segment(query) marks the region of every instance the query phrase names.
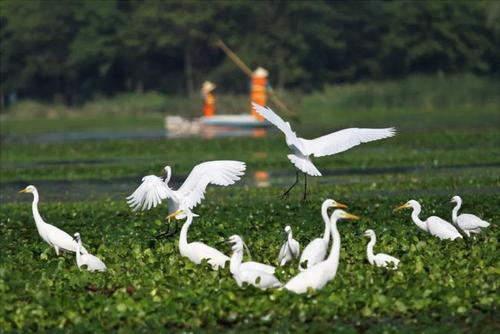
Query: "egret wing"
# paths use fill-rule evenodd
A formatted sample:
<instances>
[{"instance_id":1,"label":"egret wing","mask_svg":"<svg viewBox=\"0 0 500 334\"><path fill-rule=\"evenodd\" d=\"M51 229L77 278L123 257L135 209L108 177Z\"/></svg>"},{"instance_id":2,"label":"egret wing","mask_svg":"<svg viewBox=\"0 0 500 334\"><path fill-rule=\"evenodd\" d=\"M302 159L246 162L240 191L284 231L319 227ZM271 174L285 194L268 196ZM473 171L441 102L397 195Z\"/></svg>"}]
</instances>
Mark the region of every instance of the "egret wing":
<instances>
[{"instance_id":1,"label":"egret wing","mask_svg":"<svg viewBox=\"0 0 500 334\"><path fill-rule=\"evenodd\" d=\"M312 153L315 157L319 157L339 153L347 150L362 143L378 140L394 136L396 132L395 128L374 129L362 128L348 128L323 136L310 140L300 138L305 151L304 153L308 155Z\"/></svg>"},{"instance_id":2,"label":"egret wing","mask_svg":"<svg viewBox=\"0 0 500 334\"><path fill-rule=\"evenodd\" d=\"M170 197L170 190L165 183L160 177L153 175L149 175L144 177L143 177L141 185L129 196L127 198L127 202L131 208L135 211L140 211L148 210L157 206L163 200Z\"/></svg>"},{"instance_id":3,"label":"egret wing","mask_svg":"<svg viewBox=\"0 0 500 334\"><path fill-rule=\"evenodd\" d=\"M183 197L183 205L190 209L199 204L204 197L205 190L208 185L211 184L222 186L228 186L233 184L241 178L246 169L245 163L240 161L224 160L206 162L196 165L178 191Z\"/></svg>"},{"instance_id":4,"label":"egret wing","mask_svg":"<svg viewBox=\"0 0 500 334\"><path fill-rule=\"evenodd\" d=\"M458 224L462 229L467 230L472 230L478 228L484 228L489 226L489 223L472 214L466 214L466 213L458 216Z\"/></svg>"},{"instance_id":5,"label":"egret wing","mask_svg":"<svg viewBox=\"0 0 500 334\"><path fill-rule=\"evenodd\" d=\"M286 122L269 108L257 104L252 101L252 104L257 113L264 117L268 121L274 125L285 134L287 140L287 144L292 145L301 150L301 144L297 137L295 132L292 130L289 122Z\"/></svg>"},{"instance_id":6,"label":"egret wing","mask_svg":"<svg viewBox=\"0 0 500 334\"><path fill-rule=\"evenodd\" d=\"M462 238L461 234L458 231L454 226L445 220L436 216L432 216L427 219L427 223L430 233L442 239L449 239L453 240L457 238Z\"/></svg>"},{"instance_id":7,"label":"egret wing","mask_svg":"<svg viewBox=\"0 0 500 334\"><path fill-rule=\"evenodd\" d=\"M72 252L76 252L77 248L77 243L69 234L62 230L57 227L50 224L48 224L45 226L47 233L47 238L49 243L58 247L63 250ZM87 252L82 246L82 254Z\"/></svg>"}]
</instances>

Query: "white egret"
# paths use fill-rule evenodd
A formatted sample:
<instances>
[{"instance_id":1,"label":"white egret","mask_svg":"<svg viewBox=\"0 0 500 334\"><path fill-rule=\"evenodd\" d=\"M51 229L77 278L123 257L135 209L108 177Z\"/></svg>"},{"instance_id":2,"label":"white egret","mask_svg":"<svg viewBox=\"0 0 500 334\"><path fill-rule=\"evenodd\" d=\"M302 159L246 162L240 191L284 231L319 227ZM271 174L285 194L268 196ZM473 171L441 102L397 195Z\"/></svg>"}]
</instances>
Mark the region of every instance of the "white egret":
<instances>
[{"instance_id":1,"label":"white egret","mask_svg":"<svg viewBox=\"0 0 500 334\"><path fill-rule=\"evenodd\" d=\"M105 264L97 257L89 253L81 253L82 246L82 242L80 234L78 232L74 234L74 239L77 243L76 259L78 268L81 268L82 266L86 266L88 271L92 272L95 271L99 271L104 272L107 268Z\"/></svg>"},{"instance_id":2,"label":"white egret","mask_svg":"<svg viewBox=\"0 0 500 334\"><path fill-rule=\"evenodd\" d=\"M240 236L234 235L229 238L230 242L234 244L232 248L233 252L230 261L230 270L239 287L241 287L243 282L245 282L263 290L270 288L282 287L282 283L271 273L264 271L258 270L258 266L253 265L251 266L243 266L247 263L242 263L244 244Z\"/></svg>"},{"instance_id":3,"label":"white egret","mask_svg":"<svg viewBox=\"0 0 500 334\"><path fill-rule=\"evenodd\" d=\"M179 250L181 255L190 259L194 264L200 264L202 260L206 259L213 269L218 271L219 267L224 268L227 261L229 261L229 257L218 250L203 243L199 242L194 242L188 243L187 238L188 230L193 220L193 216L199 216L195 214L188 209L186 210L179 210L169 215L169 217L174 217L177 219L186 219L186 220L181 229L179 240Z\"/></svg>"},{"instance_id":4,"label":"white egret","mask_svg":"<svg viewBox=\"0 0 500 334\"><path fill-rule=\"evenodd\" d=\"M340 252L341 239L337 227L337 220L342 219L356 220L360 218L340 209L336 209L332 214L330 218L330 227L332 239L332 244L330 253L327 259L301 272L284 285L284 288L295 293L300 294L307 292L308 288L318 290L322 288L335 277L338 268Z\"/></svg>"},{"instance_id":5,"label":"white egret","mask_svg":"<svg viewBox=\"0 0 500 334\"><path fill-rule=\"evenodd\" d=\"M270 265L265 264L253 261L248 261L241 263L240 268L241 266L241 270L255 270L271 274L275 274L275 267ZM250 252L246 244L241 237L237 235L233 235L228 239L229 243L234 244L235 244L238 250L241 244L241 247L245 247L250 257L251 257ZM234 274L232 270L231 273L233 273Z\"/></svg>"},{"instance_id":6,"label":"white egret","mask_svg":"<svg viewBox=\"0 0 500 334\"><path fill-rule=\"evenodd\" d=\"M327 253L328 246L330 238L330 221L327 210L332 207L343 208L347 208L347 205L337 202L332 199L327 199L322 203L321 212L322 217L324 221L325 227L324 232L322 238L317 238L313 240L307 245L303 251L299 261L299 270L303 270L312 266L324 260ZM304 263L306 263L305 268Z\"/></svg>"},{"instance_id":7,"label":"white egret","mask_svg":"<svg viewBox=\"0 0 500 334\"><path fill-rule=\"evenodd\" d=\"M452 219L453 223L459 227L469 238L471 233L480 233L483 228L486 228L491 224L487 222L472 214L468 214L466 213L458 215L458 211L461 207L462 201L461 197L457 195L452 198L451 202L457 203L456 204L452 211Z\"/></svg>"},{"instance_id":8,"label":"white egret","mask_svg":"<svg viewBox=\"0 0 500 334\"><path fill-rule=\"evenodd\" d=\"M372 129L364 128L350 128L331 133L311 140L298 137L289 124L267 107L252 103L253 106L256 111L285 134L286 139L286 143L293 152L287 156L292 163L296 168L304 173L304 200L307 195L307 175L316 176L322 175L312 162L309 156L319 157L336 154L347 150L362 143L378 140L394 136L396 132L395 128ZM298 183L299 173L297 170L295 183L282 195L287 197L291 189Z\"/></svg>"},{"instance_id":9,"label":"white egret","mask_svg":"<svg viewBox=\"0 0 500 334\"><path fill-rule=\"evenodd\" d=\"M153 175L149 175L142 178L142 183L131 195L127 197L127 202L134 211L142 210L140 211L148 210L155 207L162 202L162 200L168 199L168 213L170 214L180 209L192 209L204 199L204 195L206 188L209 184L213 184L221 186L228 186L234 184L244 174L246 167L245 163L240 161L224 160L199 163L194 167L189 175L181 186L176 190L171 189L168 184L171 177L171 166L164 167L165 174L164 178Z\"/></svg>"},{"instance_id":10,"label":"white egret","mask_svg":"<svg viewBox=\"0 0 500 334\"><path fill-rule=\"evenodd\" d=\"M370 237L370 242L368 243L366 252L368 261L371 265L375 265L378 267L397 269L400 260L392 256L383 253L379 253L375 255L373 251L373 248L376 242L376 233L371 229L369 229L364 232L364 236Z\"/></svg>"},{"instance_id":11,"label":"white egret","mask_svg":"<svg viewBox=\"0 0 500 334\"><path fill-rule=\"evenodd\" d=\"M421 229L426 232L443 240L446 239L454 240L458 238L462 238L461 234L458 231L453 225L439 217L435 216L431 216L426 219L428 220L422 221L419 217L421 210L421 205L415 200L411 200L393 210L396 211L406 208L412 208L412 212L411 217L414 223Z\"/></svg>"},{"instance_id":12,"label":"white egret","mask_svg":"<svg viewBox=\"0 0 500 334\"><path fill-rule=\"evenodd\" d=\"M55 249L57 255L59 255L59 251L61 250L65 251L76 252L78 245L69 234L58 228L52 225L45 222L41 216L38 210L39 195L37 190L35 186L29 185L18 193L32 193L33 195L32 210L37 229L39 234L43 240ZM81 252L83 253L87 253L87 251L82 245Z\"/></svg>"},{"instance_id":13,"label":"white egret","mask_svg":"<svg viewBox=\"0 0 500 334\"><path fill-rule=\"evenodd\" d=\"M300 253L300 245L298 241L293 238L292 229L288 224L285 228L286 240L282 246L280 250L278 258L278 262L280 266L284 266L288 262L295 258L299 257Z\"/></svg>"}]
</instances>

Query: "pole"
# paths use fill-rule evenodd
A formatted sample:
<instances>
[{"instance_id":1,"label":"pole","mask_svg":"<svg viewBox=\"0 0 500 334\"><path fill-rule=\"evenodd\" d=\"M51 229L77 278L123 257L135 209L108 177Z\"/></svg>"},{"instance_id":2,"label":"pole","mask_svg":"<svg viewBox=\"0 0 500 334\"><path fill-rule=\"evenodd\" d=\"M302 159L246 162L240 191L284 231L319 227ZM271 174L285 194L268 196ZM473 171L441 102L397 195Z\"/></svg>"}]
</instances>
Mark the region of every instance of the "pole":
<instances>
[{"instance_id":1,"label":"pole","mask_svg":"<svg viewBox=\"0 0 500 334\"><path fill-rule=\"evenodd\" d=\"M252 70L219 38L215 43L215 45L222 49L226 54L245 74L251 78L252 76ZM271 99L278 107L281 111L292 118L292 119L297 120L297 115L289 109L283 101L272 91L269 91L269 95Z\"/></svg>"}]
</instances>

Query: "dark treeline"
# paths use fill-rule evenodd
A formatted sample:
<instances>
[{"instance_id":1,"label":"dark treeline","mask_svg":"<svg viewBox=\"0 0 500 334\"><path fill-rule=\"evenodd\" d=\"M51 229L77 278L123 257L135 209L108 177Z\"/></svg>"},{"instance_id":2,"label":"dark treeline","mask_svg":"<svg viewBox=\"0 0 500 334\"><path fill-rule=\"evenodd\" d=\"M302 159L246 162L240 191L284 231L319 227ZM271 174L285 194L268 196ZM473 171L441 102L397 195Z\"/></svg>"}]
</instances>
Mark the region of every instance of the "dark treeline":
<instances>
[{"instance_id":1,"label":"dark treeline","mask_svg":"<svg viewBox=\"0 0 500 334\"><path fill-rule=\"evenodd\" d=\"M213 43L219 36L252 67L263 66L270 71L272 84L279 88L310 90L328 83L401 77L413 73L457 72L464 71L487 75L499 74L500 1L349 1L335 2L313 1L87 1L21 1L5 0L0 2L1 16L1 89L4 96L15 93L20 97L48 100L56 99L69 104L82 102L97 95L107 95L124 91L158 90L171 94L194 94L205 78L217 82L220 90L245 92L249 81Z\"/></svg>"}]
</instances>

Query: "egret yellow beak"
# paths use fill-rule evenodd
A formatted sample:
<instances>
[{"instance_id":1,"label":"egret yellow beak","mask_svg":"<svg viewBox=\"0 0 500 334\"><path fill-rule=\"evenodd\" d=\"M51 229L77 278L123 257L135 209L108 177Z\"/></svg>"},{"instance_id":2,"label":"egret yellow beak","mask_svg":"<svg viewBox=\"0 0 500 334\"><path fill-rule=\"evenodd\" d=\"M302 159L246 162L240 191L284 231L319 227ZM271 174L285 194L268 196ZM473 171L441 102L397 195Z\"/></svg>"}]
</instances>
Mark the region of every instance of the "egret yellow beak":
<instances>
[{"instance_id":1,"label":"egret yellow beak","mask_svg":"<svg viewBox=\"0 0 500 334\"><path fill-rule=\"evenodd\" d=\"M408 208L411 206L406 203L394 209L393 212L395 212L403 209Z\"/></svg>"},{"instance_id":2,"label":"egret yellow beak","mask_svg":"<svg viewBox=\"0 0 500 334\"><path fill-rule=\"evenodd\" d=\"M173 218L179 214L185 212L182 210L178 210L170 214L166 217L169 221Z\"/></svg>"},{"instance_id":3,"label":"egret yellow beak","mask_svg":"<svg viewBox=\"0 0 500 334\"><path fill-rule=\"evenodd\" d=\"M354 220L358 220L361 218L357 216L349 213L344 213L346 214L343 214L342 218L347 219Z\"/></svg>"},{"instance_id":4,"label":"egret yellow beak","mask_svg":"<svg viewBox=\"0 0 500 334\"><path fill-rule=\"evenodd\" d=\"M338 202L336 202L336 207L339 208L346 208L349 207L345 204Z\"/></svg>"},{"instance_id":5,"label":"egret yellow beak","mask_svg":"<svg viewBox=\"0 0 500 334\"><path fill-rule=\"evenodd\" d=\"M17 193L26 193L27 192L27 188L25 188L21 190Z\"/></svg>"}]
</instances>

